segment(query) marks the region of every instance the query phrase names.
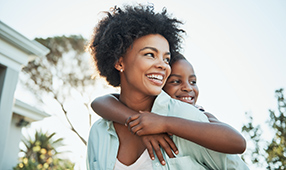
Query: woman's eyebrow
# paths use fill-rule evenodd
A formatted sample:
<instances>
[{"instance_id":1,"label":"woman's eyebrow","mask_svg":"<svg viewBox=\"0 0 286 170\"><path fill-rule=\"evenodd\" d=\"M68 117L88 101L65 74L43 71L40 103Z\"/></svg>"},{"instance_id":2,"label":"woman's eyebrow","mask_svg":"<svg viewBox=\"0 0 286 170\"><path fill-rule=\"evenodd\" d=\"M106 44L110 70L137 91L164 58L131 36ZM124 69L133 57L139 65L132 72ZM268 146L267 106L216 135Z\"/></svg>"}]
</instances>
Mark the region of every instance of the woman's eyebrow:
<instances>
[{"instance_id":1,"label":"woman's eyebrow","mask_svg":"<svg viewBox=\"0 0 286 170\"><path fill-rule=\"evenodd\" d=\"M146 49L151 49L153 51L158 52L158 48L157 50L156 48L147 46L148 47L145 47L139 50L140 51L142 51ZM164 54L166 55L171 55L171 53L169 51Z\"/></svg>"},{"instance_id":2,"label":"woman's eyebrow","mask_svg":"<svg viewBox=\"0 0 286 170\"><path fill-rule=\"evenodd\" d=\"M142 51L146 49L150 49L156 52L158 52L158 50L157 49L153 47L147 47L149 46L145 47L139 50L140 51Z\"/></svg>"}]
</instances>

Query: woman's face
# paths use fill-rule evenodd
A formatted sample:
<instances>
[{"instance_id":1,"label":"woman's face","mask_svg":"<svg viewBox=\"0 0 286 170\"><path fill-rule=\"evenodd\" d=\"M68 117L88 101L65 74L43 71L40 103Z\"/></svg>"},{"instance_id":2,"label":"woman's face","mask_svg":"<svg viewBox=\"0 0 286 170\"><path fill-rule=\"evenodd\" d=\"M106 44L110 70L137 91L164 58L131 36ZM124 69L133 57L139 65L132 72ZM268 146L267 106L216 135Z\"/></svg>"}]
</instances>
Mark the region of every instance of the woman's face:
<instances>
[{"instance_id":1,"label":"woman's face","mask_svg":"<svg viewBox=\"0 0 286 170\"><path fill-rule=\"evenodd\" d=\"M158 34L150 34L145 36L141 37L134 41L134 42L128 50L126 54L122 58L122 63L121 61L123 71L121 74L121 90L126 89L130 94L134 95L138 92L147 95L152 96L157 95L161 92L162 88L165 84L167 78L170 74L170 67L169 63L170 57L169 45L167 40L162 36Z\"/></svg>"},{"instance_id":2,"label":"woman's face","mask_svg":"<svg viewBox=\"0 0 286 170\"><path fill-rule=\"evenodd\" d=\"M196 102L198 97L199 92L198 88L196 84L196 76L193 69L192 65L186 60L179 60L172 64L172 71L163 89L167 93L173 98L186 102L190 104L195 105Z\"/></svg>"}]
</instances>

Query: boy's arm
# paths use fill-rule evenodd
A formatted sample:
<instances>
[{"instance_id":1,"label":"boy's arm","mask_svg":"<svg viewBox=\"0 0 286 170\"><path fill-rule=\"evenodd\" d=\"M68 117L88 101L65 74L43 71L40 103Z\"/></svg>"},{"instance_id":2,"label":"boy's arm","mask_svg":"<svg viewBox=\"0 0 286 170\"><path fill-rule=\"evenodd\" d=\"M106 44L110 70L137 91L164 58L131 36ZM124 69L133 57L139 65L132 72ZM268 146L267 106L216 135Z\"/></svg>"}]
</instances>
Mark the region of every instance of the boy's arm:
<instances>
[{"instance_id":1,"label":"boy's arm","mask_svg":"<svg viewBox=\"0 0 286 170\"><path fill-rule=\"evenodd\" d=\"M241 153L246 149L246 143L244 137L237 131L231 126L228 124L220 121L212 114L208 112L207 111L206 113L204 109L201 110L200 108L199 110L203 111L203 113L207 116L208 120L212 123L217 123L225 126L233 131L233 133L230 133L229 139L239 137L242 139L241 141L241 145L242 149L241 147L242 152ZM245 147L243 151L243 146Z\"/></svg>"},{"instance_id":2,"label":"boy's arm","mask_svg":"<svg viewBox=\"0 0 286 170\"><path fill-rule=\"evenodd\" d=\"M125 120L129 117L134 115L139 114L139 113L131 109L130 109L124 105L118 100L119 96L119 94L109 94L97 98L93 100L92 104L91 102L91 107L94 111L96 113L103 118L109 120L116 122L120 124L125 124Z\"/></svg>"},{"instance_id":3,"label":"boy's arm","mask_svg":"<svg viewBox=\"0 0 286 170\"><path fill-rule=\"evenodd\" d=\"M108 95L102 96L95 99L93 101L91 104L92 109L100 116L105 119L110 120L116 122L120 124L125 124L128 117L136 115L140 115L139 113L129 108L123 104L118 100L119 96L118 94L110 94ZM178 150L176 146L169 136L165 133L161 133L163 134L148 134L150 135L141 136L141 138L147 149L150 157L154 160L154 155L153 150L154 148L155 153L157 156L162 165L166 165L162 154L160 149L160 145L162 147L170 158L175 157L172 151L174 151L174 153L178 154Z\"/></svg>"},{"instance_id":4,"label":"boy's arm","mask_svg":"<svg viewBox=\"0 0 286 170\"><path fill-rule=\"evenodd\" d=\"M238 133L235 129L228 125L220 122L200 122L176 117L162 116L155 114L147 112L142 112L140 116L136 115L129 118L128 119L127 123L131 131L139 136L149 134L161 133L165 132L170 133L188 140L198 144L202 146L219 152L228 153L232 154L243 153L246 147L246 142L239 132Z\"/></svg>"},{"instance_id":5,"label":"boy's arm","mask_svg":"<svg viewBox=\"0 0 286 170\"><path fill-rule=\"evenodd\" d=\"M244 138L240 133L230 126L224 123L218 122L199 122L173 117L167 117L166 123L166 131L188 140L192 141L205 147L213 150L225 153L234 154L240 154L244 152L246 148L246 142ZM191 133L186 130L184 129L190 129Z\"/></svg>"},{"instance_id":6,"label":"boy's arm","mask_svg":"<svg viewBox=\"0 0 286 170\"><path fill-rule=\"evenodd\" d=\"M205 114L210 122L221 122L212 114L204 111L206 110L201 106L199 105L195 105L196 109L197 108Z\"/></svg>"},{"instance_id":7,"label":"boy's arm","mask_svg":"<svg viewBox=\"0 0 286 170\"><path fill-rule=\"evenodd\" d=\"M208 119L210 122L223 123L219 121L215 116L210 113L206 112L202 112L208 117Z\"/></svg>"}]
</instances>

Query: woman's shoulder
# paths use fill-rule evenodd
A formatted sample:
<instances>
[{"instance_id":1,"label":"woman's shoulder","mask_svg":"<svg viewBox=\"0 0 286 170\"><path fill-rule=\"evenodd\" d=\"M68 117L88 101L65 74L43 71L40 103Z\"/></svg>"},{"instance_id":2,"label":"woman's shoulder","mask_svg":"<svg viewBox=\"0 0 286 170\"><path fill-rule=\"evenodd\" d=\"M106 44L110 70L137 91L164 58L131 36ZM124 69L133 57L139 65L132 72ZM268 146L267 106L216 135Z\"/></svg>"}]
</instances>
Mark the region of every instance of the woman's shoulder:
<instances>
[{"instance_id":1,"label":"woman's shoulder","mask_svg":"<svg viewBox=\"0 0 286 170\"><path fill-rule=\"evenodd\" d=\"M160 115L167 116L171 116L178 117L191 120L204 122L208 122L208 118L198 109L192 105L185 102L183 102L179 100L171 98L167 93L162 90L162 92L157 96L152 108L152 112Z\"/></svg>"},{"instance_id":2,"label":"woman's shoulder","mask_svg":"<svg viewBox=\"0 0 286 170\"><path fill-rule=\"evenodd\" d=\"M91 127L90 128L90 135L93 134L95 134L105 132L109 130L111 128L112 130L113 126L113 125L112 121L111 121L104 119L101 118L99 119L93 123Z\"/></svg>"}]
</instances>

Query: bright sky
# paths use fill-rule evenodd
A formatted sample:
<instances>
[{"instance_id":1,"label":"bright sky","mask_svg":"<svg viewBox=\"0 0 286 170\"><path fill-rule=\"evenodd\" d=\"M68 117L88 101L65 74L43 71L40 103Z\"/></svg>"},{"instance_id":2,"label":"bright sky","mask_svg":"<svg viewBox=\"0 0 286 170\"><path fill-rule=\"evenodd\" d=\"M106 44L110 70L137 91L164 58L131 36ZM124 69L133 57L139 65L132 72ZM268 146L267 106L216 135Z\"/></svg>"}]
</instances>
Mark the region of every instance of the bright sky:
<instances>
[{"instance_id":1,"label":"bright sky","mask_svg":"<svg viewBox=\"0 0 286 170\"><path fill-rule=\"evenodd\" d=\"M234 0L230 1L218 0L214 1L210 0L199 1L193 0L178 0L174 1L154 0L155 10L161 10L163 6L176 17L184 22L184 29L188 32L184 42L185 55L194 66L198 79L198 85L200 89L200 96L198 102L221 120L231 125L240 131L245 118L244 113L251 112L254 117L254 122L263 125L269 116L268 109L276 109L277 105L274 95L274 91L279 88L286 88L286 9L286 0L251 0ZM52 0L48 1L38 0L0 0L0 20L30 39L59 35L81 34L88 39L93 28L100 18L100 11L107 11L110 7L132 1L112 0L105 1L85 0L80 1L72 0Z\"/></svg>"}]
</instances>

